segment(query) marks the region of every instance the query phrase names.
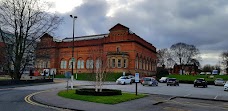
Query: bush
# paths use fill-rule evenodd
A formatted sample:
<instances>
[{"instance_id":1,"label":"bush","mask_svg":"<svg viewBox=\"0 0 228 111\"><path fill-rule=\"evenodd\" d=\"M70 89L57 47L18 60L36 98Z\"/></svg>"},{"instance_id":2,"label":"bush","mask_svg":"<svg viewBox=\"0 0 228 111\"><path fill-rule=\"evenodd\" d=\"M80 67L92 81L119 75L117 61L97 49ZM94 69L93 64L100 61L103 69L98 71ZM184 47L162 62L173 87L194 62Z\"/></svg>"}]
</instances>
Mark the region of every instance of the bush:
<instances>
[{"instance_id":1,"label":"bush","mask_svg":"<svg viewBox=\"0 0 228 111\"><path fill-rule=\"evenodd\" d=\"M122 95L122 94L121 90L107 89L102 89L102 92L95 92L95 89L93 88L83 88L81 89L76 89L75 93L81 95L86 95L101 96L109 96L118 95Z\"/></svg>"}]
</instances>

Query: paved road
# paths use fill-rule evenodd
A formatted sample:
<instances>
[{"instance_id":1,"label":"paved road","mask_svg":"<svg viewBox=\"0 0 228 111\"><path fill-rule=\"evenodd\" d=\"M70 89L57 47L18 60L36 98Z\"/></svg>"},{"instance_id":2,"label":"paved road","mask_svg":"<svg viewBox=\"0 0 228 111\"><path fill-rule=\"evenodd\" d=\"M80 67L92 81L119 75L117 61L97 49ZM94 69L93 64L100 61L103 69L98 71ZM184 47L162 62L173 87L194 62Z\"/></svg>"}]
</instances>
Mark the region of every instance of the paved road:
<instances>
[{"instance_id":1,"label":"paved road","mask_svg":"<svg viewBox=\"0 0 228 111\"><path fill-rule=\"evenodd\" d=\"M166 84L164 83L159 83L159 85L154 87L152 86L142 86L139 82L138 84L138 92L141 93L157 94L166 95L176 96L193 97L210 99L214 99L227 100L228 102L228 92L223 90L223 86L220 86L208 85L208 88L198 87L193 87L193 85L191 84L180 84L180 86L166 86ZM113 82L108 84L114 84L112 85L108 85L102 86L105 88L119 89L123 91L131 92L135 92L135 84L129 85L117 85ZM80 85L87 84L81 81L79 81L74 83L78 84L82 84ZM88 85L87 87L89 87Z\"/></svg>"},{"instance_id":2,"label":"paved road","mask_svg":"<svg viewBox=\"0 0 228 111\"><path fill-rule=\"evenodd\" d=\"M223 111L228 110L228 103L226 102L198 100L187 99L181 98L177 98L170 100L168 99L171 97L176 96L199 97L203 98L228 100L228 92L223 91L223 87L217 86L210 86L209 84L208 88L194 88L192 84L180 84L180 86L166 86L166 84L162 83L160 83L158 87L143 86L140 84L138 84L138 92L141 93L158 94L160 95L156 95L151 99L158 99L158 103L160 100L163 103L155 105L151 105L144 107L146 108L145 110L153 109L171 111L179 110L180 111L208 111L219 110ZM45 108L46 107L41 107L29 104L24 101L24 97L27 95L37 91L53 89L64 89L66 86L66 82L62 82L64 83L52 84L32 86L21 87L11 88L0 88L0 111L53 111L53 109ZM104 88L108 88L119 89L123 91L131 92L135 92L135 84L129 85L117 85L113 82L107 82L108 85L104 85ZM80 87L92 87L89 85L93 84L93 82L83 81L74 81L73 85ZM165 98L161 99L164 95L170 95ZM67 80L61 79L58 81L65 81Z\"/></svg>"},{"instance_id":3,"label":"paved road","mask_svg":"<svg viewBox=\"0 0 228 111\"><path fill-rule=\"evenodd\" d=\"M35 92L43 90L53 89L58 88L64 88L66 85L66 83L59 83L57 84L44 84L33 86L26 86L14 87L10 86L9 88L5 87L6 86L0 88L0 111L53 111L54 109L47 108L34 105L29 104L26 102L25 102L24 98L28 95Z\"/></svg>"}]
</instances>

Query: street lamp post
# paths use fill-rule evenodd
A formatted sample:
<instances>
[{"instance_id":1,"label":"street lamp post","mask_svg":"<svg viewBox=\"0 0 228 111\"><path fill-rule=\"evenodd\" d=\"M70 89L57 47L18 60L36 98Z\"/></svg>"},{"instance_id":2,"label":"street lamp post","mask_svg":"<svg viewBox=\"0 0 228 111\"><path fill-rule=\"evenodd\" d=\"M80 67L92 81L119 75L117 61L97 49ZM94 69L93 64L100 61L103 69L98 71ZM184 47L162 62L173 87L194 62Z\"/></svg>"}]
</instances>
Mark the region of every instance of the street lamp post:
<instances>
[{"instance_id":1,"label":"street lamp post","mask_svg":"<svg viewBox=\"0 0 228 111\"><path fill-rule=\"evenodd\" d=\"M75 18L76 20L77 16L70 15L70 16L73 20L73 35L72 39L73 37L72 46L72 57L71 62L72 68L71 66L72 70L72 76L73 74L73 70L74 64L73 64L75 60L74 57L74 32L75 22Z\"/></svg>"}]
</instances>

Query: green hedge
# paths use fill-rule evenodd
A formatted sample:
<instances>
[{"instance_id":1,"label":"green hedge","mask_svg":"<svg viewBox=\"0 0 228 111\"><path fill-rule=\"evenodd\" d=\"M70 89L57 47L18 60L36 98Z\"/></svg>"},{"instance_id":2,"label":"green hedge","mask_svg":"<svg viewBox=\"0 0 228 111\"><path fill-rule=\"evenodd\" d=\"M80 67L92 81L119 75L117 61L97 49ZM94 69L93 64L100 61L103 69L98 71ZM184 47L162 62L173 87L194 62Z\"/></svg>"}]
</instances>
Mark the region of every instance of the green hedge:
<instances>
[{"instance_id":1,"label":"green hedge","mask_svg":"<svg viewBox=\"0 0 228 111\"><path fill-rule=\"evenodd\" d=\"M102 92L95 92L95 89L93 88L85 88L81 89L77 89L76 88L75 93L81 95L86 95L101 96L109 96L118 95L122 95L122 94L121 90L107 89L102 89Z\"/></svg>"},{"instance_id":2,"label":"green hedge","mask_svg":"<svg viewBox=\"0 0 228 111\"><path fill-rule=\"evenodd\" d=\"M97 74L87 73L79 73L81 74L77 74L77 80L81 80L94 81L95 79L95 75ZM108 73L104 75L105 77L104 76L104 81L116 81L121 75L122 77L122 73ZM55 78L65 78L65 75L56 75ZM74 79L76 76L76 74L74 74Z\"/></svg>"},{"instance_id":3,"label":"green hedge","mask_svg":"<svg viewBox=\"0 0 228 111\"><path fill-rule=\"evenodd\" d=\"M210 75L185 75L171 74L173 75L169 75L166 77L173 78L177 78L178 79L180 83L186 83L193 84L195 79L200 78L205 78L209 85L213 85L214 84L214 80L217 78L222 78L226 81L228 81L228 75L214 75L214 78L209 78Z\"/></svg>"}]
</instances>

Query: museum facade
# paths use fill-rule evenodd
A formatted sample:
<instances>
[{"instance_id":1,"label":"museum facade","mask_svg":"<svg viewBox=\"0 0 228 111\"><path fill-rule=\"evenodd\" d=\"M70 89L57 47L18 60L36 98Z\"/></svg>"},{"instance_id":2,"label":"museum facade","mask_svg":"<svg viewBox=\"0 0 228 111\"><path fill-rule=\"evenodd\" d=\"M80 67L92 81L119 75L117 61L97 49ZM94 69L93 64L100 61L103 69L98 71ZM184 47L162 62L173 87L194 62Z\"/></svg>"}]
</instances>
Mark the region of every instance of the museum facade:
<instances>
[{"instance_id":1,"label":"museum facade","mask_svg":"<svg viewBox=\"0 0 228 111\"><path fill-rule=\"evenodd\" d=\"M129 30L129 28L118 23L109 30L109 33L105 34L93 35L77 37L73 38L65 38L60 41L55 41L53 37L48 34L44 34L41 38L40 42L38 42L36 50L36 55L35 66L37 70L40 70L48 68L50 69L52 68L56 69L57 74L63 74L68 71L72 71L72 65L74 73L89 73L94 72L100 68L101 69L107 72L124 72L127 74L133 74L137 72L143 75L156 75L156 69L157 63L156 48L152 44L146 41L134 33Z\"/></svg>"}]
</instances>

